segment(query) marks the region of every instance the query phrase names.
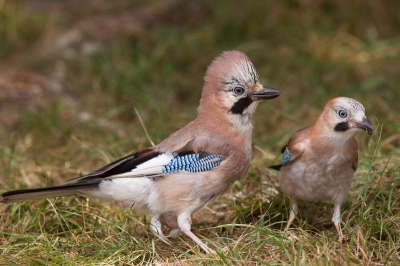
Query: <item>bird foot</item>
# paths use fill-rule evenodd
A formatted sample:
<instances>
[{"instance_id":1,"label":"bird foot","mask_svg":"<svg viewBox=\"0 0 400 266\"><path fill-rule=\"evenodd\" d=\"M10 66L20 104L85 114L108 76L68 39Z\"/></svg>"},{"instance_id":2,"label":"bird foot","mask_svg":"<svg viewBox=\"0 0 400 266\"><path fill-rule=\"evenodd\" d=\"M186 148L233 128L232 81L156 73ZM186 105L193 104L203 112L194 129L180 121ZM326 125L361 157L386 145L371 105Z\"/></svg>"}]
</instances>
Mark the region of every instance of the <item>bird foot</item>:
<instances>
[{"instance_id":1,"label":"bird foot","mask_svg":"<svg viewBox=\"0 0 400 266\"><path fill-rule=\"evenodd\" d=\"M198 245L204 250L203 251L207 254L217 254L216 251L215 251L211 248L206 245L205 243L202 243Z\"/></svg>"},{"instance_id":2,"label":"bird foot","mask_svg":"<svg viewBox=\"0 0 400 266\"><path fill-rule=\"evenodd\" d=\"M173 229L169 232L168 237L173 237L182 235L182 231L180 229L176 228L177 229Z\"/></svg>"},{"instance_id":3,"label":"bird foot","mask_svg":"<svg viewBox=\"0 0 400 266\"><path fill-rule=\"evenodd\" d=\"M212 249L210 248L195 235L189 230L182 230L181 228L182 233L183 233L192 239L203 251L207 254L216 254L216 252Z\"/></svg>"},{"instance_id":4,"label":"bird foot","mask_svg":"<svg viewBox=\"0 0 400 266\"><path fill-rule=\"evenodd\" d=\"M286 233L285 231L285 236L286 236L288 240L293 241L298 241L299 239L295 234L288 231Z\"/></svg>"},{"instance_id":5,"label":"bird foot","mask_svg":"<svg viewBox=\"0 0 400 266\"><path fill-rule=\"evenodd\" d=\"M164 236L159 236L162 241L169 245L172 245L172 242L167 238L169 237L162 235Z\"/></svg>"},{"instance_id":6,"label":"bird foot","mask_svg":"<svg viewBox=\"0 0 400 266\"><path fill-rule=\"evenodd\" d=\"M335 224L336 229L338 234L338 238L339 242L343 242L342 241L344 238L343 232L342 231L341 226L338 222L338 224Z\"/></svg>"}]
</instances>

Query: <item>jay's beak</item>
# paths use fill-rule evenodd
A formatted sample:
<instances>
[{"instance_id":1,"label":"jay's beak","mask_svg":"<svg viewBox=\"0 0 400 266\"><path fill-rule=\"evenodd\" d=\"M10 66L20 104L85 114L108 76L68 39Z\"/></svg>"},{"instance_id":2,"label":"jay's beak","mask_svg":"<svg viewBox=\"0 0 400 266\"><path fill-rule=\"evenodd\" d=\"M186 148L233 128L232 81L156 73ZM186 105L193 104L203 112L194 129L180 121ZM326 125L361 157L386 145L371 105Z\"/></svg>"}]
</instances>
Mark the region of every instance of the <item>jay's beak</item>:
<instances>
[{"instance_id":1,"label":"jay's beak","mask_svg":"<svg viewBox=\"0 0 400 266\"><path fill-rule=\"evenodd\" d=\"M352 121L352 126L363 130L367 131L368 134L371 135L374 128L370 122L368 121L366 117L364 117L362 121L363 122Z\"/></svg>"},{"instance_id":2,"label":"jay's beak","mask_svg":"<svg viewBox=\"0 0 400 266\"><path fill-rule=\"evenodd\" d=\"M272 99L277 97L280 95L280 91L277 90L272 88L267 87L263 87L263 91L259 92L257 92L257 91L252 94L253 99L256 100L263 100Z\"/></svg>"}]
</instances>

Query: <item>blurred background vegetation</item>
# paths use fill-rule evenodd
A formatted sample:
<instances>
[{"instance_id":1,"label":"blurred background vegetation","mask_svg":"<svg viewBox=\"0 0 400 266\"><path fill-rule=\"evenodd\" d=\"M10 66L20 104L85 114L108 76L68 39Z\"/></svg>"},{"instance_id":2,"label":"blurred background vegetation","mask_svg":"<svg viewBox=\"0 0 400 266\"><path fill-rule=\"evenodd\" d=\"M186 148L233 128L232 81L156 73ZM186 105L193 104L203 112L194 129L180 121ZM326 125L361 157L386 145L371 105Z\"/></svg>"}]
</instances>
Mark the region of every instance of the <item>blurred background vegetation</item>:
<instances>
[{"instance_id":1,"label":"blurred background vegetation","mask_svg":"<svg viewBox=\"0 0 400 266\"><path fill-rule=\"evenodd\" d=\"M356 136L360 149L360 168L356 175L355 187L361 187L364 194L374 179L398 199L390 202L398 214L400 179L400 88L400 2L367 0L343 1L310 0L258 1L166 0L162 1L94 0L79 1L29 0L10 1L0 0L0 185L3 190L59 184L82 173L86 173L124 155L151 145L135 112L136 108L156 144L195 117L203 83L202 78L209 63L223 51L236 49L246 53L254 64L264 85L279 89L282 93L281 97L261 104L255 115L253 164L248 179L238 182L231 193L249 204L228 206L225 223L258 221L261 214L267 212L267 200L246 196L247 189L275 184L276 173L268 171L266 167L279 161L281 148L295 131L314 122L329 99L340 96L352 97L364 104L369 119L377 129L372 137L362 134ZM13 221L8 219L10 207L2 205L0 211L4 214L0 220L2 231L12 231ZM276 221L286 219L285 205L276 202L276 213L285 213ZM355 189L352 206L358 210L360 190ZM216 201L223 204L231 199L229 194ZM11 240L9 235L2 235L1 241L8 244ZM398 231L391 239L399 242ZM380 257L375 254L370 257L380 262ZM327 216L333 208L327 203ZM16 254L4 249L3 255ZM282 201L283 197L271 198L277 202ZM391 249L383 249L382 256ZM315 205L318 210L326 205ZM216 227L222 221L211 224Z\"/></svg>"}]
</instances>

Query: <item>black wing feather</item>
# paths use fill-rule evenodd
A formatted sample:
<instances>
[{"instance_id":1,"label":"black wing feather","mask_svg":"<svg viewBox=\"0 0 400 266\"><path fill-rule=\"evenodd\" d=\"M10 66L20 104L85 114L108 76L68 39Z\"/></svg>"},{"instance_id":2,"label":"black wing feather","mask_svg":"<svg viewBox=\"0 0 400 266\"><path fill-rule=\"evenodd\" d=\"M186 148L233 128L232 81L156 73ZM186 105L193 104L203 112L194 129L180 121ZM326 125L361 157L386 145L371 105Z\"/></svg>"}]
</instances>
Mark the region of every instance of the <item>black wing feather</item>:
<instances>
[{"instance_id":1,"label":"black wing feather","mask_svg":"<svg viewBox=\"0 0 400 266\"><path fill-rule=\"evenodd\" d=\"M279 171L281 170L282 164L278 164L280 165L273 165L268 167L268 168ZM287 145L286 145L281 149L281 153L283 154L285 152Z\"/></svg>"},{"instance_id":2,"label":"black wing feather","mask_svg":"<svg viewBox=\"0 0 400 266\"><path fill-rule=\"evenodd\" d=\"M279 171L281 170L282 164L278 164L280 165L273 165L268 167L268 168Z\"/></svg>"},{"instance_id":3,"label":"black wing feather","mask_svg":"<svg viewBox=\"0 0 400 266\"><path fill-rule=\"evenodd\" d=\"M285 145L281 150L281 154L283 154L285 152L287 145Z\"/></svg>"},{"instance_id":4,"label":"black wing feather","mask_svg":"<svg viewBox=\"0 0 400 266\"><path fill-rule=\"evenodd\" d=\"M105 178L114 175L123 173L128 172L135 168L137 166L161 154L158 152L150 152L143 155L139 153L132 154L117 160L105 166L104 166L97 170L82 176L69 180L71 181L75 180L78 182L86 181Z\"/></svg>"}]
</instances>

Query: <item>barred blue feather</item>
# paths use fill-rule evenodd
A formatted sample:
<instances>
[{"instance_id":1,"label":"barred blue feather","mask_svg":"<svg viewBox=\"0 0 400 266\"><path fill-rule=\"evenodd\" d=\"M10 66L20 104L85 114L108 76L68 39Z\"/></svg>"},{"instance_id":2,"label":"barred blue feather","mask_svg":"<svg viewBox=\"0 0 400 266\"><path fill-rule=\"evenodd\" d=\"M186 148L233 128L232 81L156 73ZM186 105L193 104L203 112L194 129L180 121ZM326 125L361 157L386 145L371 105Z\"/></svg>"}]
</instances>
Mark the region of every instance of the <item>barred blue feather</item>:
<instances>
[{"instance_id":1,"label":"barred blue feather","mask_svg":"<svg viewBox=\"0 0 400 266\"><path fill-rule=\"evenodd\" d=\"M286 164L291 160L289 159L293 156L292 155L288 149L286 148L282 156L282 166Z\"/></svg>"},{"instance_id":2,"label":"barred blue feather","mask_svg":"<svg viewBox=\"0 0 400 266\"><path fill-rule=\"evenodd\" d=\"M162 169L162 173L166 174L170 173L174 173L183 170L189 172L201 172L210 170L220 165L224 158L225 157L215 154L210 155L200 158L200 153L195 153L193 154L189 154L181 156L177 155L174 155L174 158Z\"/></svg>"}]
</instances>

